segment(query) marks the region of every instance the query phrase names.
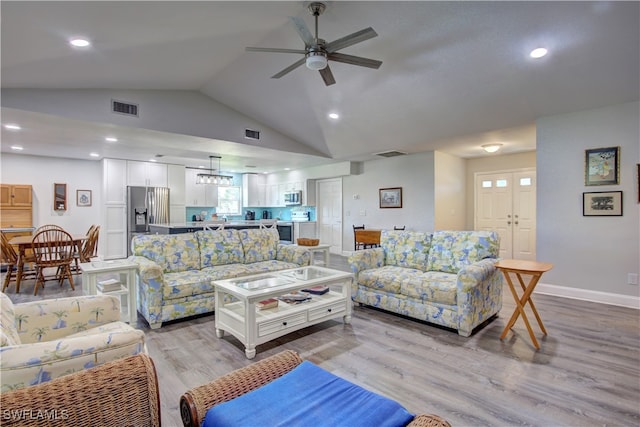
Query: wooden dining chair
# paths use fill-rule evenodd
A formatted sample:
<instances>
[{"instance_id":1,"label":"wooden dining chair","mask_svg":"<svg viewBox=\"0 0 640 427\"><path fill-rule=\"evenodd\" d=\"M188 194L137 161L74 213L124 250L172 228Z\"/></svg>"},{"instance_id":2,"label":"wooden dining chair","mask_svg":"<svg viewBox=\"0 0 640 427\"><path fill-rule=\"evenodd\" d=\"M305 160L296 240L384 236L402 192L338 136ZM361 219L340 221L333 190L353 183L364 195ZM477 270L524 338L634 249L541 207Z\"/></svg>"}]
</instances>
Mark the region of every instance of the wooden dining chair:
<instances>
[{"instance_id":1,"label":"wooden dining chair","mask_svg":"<svg viewBox=\"0 0 640 427\"><path fill-rule=\"evenodd\" d=\"M55 224L46 224L39 227L35 230L34 235L40 232L40 231L53 230L64 230L62 227Z\"/></svg>"},{"instance_id":2,"label":"wooden dining chair","mask_svg":"<svg viewBox=\"0 0 640 427\"><path fill-rule=\"evenodd\" d=\"M72 290L75 290L71 269L75 247L74 241L71 235L67 232L61 229L48 229L36 233L32 240L32 249L35 257L36 277L36 283L34 289L34 295L36 295L40 286L44 287L44 284L47 279L45 272L46 269L56 269L55 277L61 286L65 278L69 281Z\"/></svg>"},{"instance_id":3,"label":"wooden dining chair","mask_svg":"<svg viewBox=\"0 0 640 427\"><path fill-rule=\"evenodd\" d=\"M89 262L93 258L97 258L97 248L100 226L98 225L91 225L86 234L87 238L79 248L77 247L74 253L74 263L72 266L72 272L77 274L81 273L79 263Z\"/></svg>"},{"instance_id":4,"label":"wooden dining chair","mask_svg":"<svg viewBox=\"0 0 640 427\"><path fill-rule=\"evenodd\" d=\"M19 284L17 281L17 275L18 255L6 236L5 233L0 233L1 237L1 246L2 264L6 266L7 271L6 272L5 279L3 283L2 292L6 292L5 291L13 279L16 283L16 293L19 293ZM25 254L24 265L22 276L22 278L35 278L35 271L33 268L33 263L35 262L35 258L31 253Z\"/></svg>"},{"instance_id":5,"label":"wooden dining chair","mask_svg":"<svg viewBox=\"0 0 640 427\"><path fill-rule=\"evenodd\" d=\"M363 242L359 242L357 236L357 230L364 230L366 225L362 224L364 225L360 226L353 225L354 235L354 250L365 249L365 245L366 246Z\"/></svg>"}]
</instances>

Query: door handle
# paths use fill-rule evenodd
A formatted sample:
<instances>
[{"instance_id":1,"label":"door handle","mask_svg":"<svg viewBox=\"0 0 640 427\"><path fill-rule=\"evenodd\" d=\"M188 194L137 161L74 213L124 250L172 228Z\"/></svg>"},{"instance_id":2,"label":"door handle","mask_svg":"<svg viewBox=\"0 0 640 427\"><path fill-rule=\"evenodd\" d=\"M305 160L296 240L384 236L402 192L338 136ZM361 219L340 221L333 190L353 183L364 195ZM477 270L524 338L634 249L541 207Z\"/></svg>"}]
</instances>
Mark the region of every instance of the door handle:
<instances>
[{"instance_id":1,"label":"door handle","mask_svg":"<svg viewBox=\"0 0 640 427\"><path fill-rule=\"evenodd\" d=\"M518 225L518 221L514 221L516 222L513 224Z\"/></svg>"},{"instance_id":2,"label":"door handle","mask_svg":"<svg viewBox=\"0 0 640 427\"><path fill-rule=\"evenodd\" d=\"M511 225L511 221L509 221L508 220L507 225Z\"/></svg>"}]
</instances>

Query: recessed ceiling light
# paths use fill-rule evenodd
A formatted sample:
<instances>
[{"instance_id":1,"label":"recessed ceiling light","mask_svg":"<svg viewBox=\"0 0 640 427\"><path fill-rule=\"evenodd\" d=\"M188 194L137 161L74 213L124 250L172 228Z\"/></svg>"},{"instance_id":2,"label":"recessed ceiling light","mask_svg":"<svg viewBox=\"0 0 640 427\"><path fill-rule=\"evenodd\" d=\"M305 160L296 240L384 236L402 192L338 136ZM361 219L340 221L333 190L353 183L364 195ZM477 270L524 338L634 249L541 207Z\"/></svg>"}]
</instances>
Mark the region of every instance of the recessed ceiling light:
<instances>
[{"instance_id":1,"label":"recessed ceiling light","mask_svg":"<svg viewBox=\"0 0 640 427\"><path fill-rule=\"evenodd\" d=\"M486 144L481 146L485 152L490 153L494 153L498 151L501 148L502 144L496 143L492 144Z\"/></svg>"},{"instance_id":2,"label":"recessed ceiling light","mask_svg":"<svg viewBox=\"0 0 640 427\"><path fill-rule=\"evenodd\" d=\"M117 142L118 140L117 138L113 137L105 137L105 141L110 142Z\"/></svg>"},{"instance_id":3,"label":"recessed ceiling light","mask_svg":"<svg viewBox=\"0 0 640 427\"><path fill-rule=\"evenodd\" d=\"M84 38L74 38L70 40L69 41L69 42L72 46L77 47L87 47L91 44L89 40Z\"/></svg>"},{"instance_id":4,"label":"recessed ceiling light","mask_svg":"<svg viewBox=\"0 0 640 427\"><path fill-rule=\"evenodd\" d=\"M4 127L9 130L21 130L21 127L19 125L15 124L8 124L4 125Z\"/></svg>"},{"instance_id":5,"label":"recessed ceiling light","mask_svg":"<svg viewBox=\"0 0 640 427\"><path fill-rule=\"evenodd\" d=\"M12 150L21 151L24 149L22 148L24 147L15 145L10 147Z\"/></svg>"},{"instance_id":6,"label":"recessed ceiling light","mask_svg":"<svg viewBox=\"0 0 640 427\"><path fill-rule=\"evenodd\" d=\"M288 171L291 169L287 167L285 168L284 169L284 170Z\"/></svg>"},{"instance_id":7,"label":"recessed ceiling light","mask_svg":"<svg viewBox=\"0 0 640 427\"><path fill-rule=\"evenodd\" d=\"M548 53L548 50L545 48L536 48L530 52L530 57L535 58L540 58L544 56Z\"/></svg>"},{"instance_id":8,"label":"recessed ceiling light","mask_svg":"<svg viewBox=\"0 0 640 427\"><path fill-rule=\"evenodd\" d=\"M157 160L152 158L153 159L149 159L150 162L157 162Z\"/></svg>"},{"instance_id":9,"label":"recessed ceiling light","mask_svg":"<svg viewBox=\"0 0 640 427\"><path fill-rule=\"evenodd\" d=\"M338 113L332 112L333 113L329 113L328 116L330 118L336 120L340 118L340 115Z\"/></svg>"}]
</instances>

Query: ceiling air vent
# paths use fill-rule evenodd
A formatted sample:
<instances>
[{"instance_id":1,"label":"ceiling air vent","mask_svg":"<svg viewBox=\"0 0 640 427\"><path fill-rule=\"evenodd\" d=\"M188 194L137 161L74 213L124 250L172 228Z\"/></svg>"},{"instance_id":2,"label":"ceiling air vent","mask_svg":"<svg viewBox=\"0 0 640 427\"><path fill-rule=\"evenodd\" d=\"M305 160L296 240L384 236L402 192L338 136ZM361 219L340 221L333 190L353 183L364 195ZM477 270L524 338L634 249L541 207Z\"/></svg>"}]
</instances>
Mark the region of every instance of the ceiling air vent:
<instances>
[{"instance_id":1,"label":"ceiling air vent","mask_svg":"<svg viewBox=\"0 0 640 427\"><path fill-rule=\"evenodd\" d=\"M246 139L250 139L259 140L260 138L260 132L258 131L253 130L249 129L245 129L245 137Z\"/></svg>"},{"instance_id":2,"label":"ceiling air vent","mask_svg":"<svg viewBox=\"0 0 640 427\"><path fill-rule=\"evenodd\" d=\"M127 103L120 101L111 99L112 107L112 112L132 116L138 116L138 104Z\"/></svg>"},{"instance_id":3,"label":"ceiling air vent","mask_svg":"<svg viewBox=\"0 0 640 427\"><path fill-rule=\"evenodd\" d=\"M393 157L405 155L408 153L399 151L394 150L389 151L376 153L373 154L383 157Z\"/></svg>"}]
</instances>

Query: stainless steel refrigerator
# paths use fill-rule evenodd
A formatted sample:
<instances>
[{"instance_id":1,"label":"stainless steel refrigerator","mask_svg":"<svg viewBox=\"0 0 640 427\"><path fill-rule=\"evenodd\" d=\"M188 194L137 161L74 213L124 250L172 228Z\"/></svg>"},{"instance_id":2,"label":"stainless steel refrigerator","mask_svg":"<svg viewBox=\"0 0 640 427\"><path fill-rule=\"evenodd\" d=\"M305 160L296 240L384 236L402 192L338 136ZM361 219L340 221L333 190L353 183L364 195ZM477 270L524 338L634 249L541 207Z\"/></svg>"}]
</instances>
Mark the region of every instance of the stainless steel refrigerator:
<instances>
[{"instance_id":1,"label":"stainless steel refrigerator","mask_svg":"<svg viewBox=\"0 0 640 427\"><path fill-rule=\"evenodd\" d=\"M131 255L131 249L130 245L132 237L139 234L149 234L149 224L169 224L169 188L163 187L157 187L127 186L127 215L128 255Z\"/></svg>"}]
</instances>

